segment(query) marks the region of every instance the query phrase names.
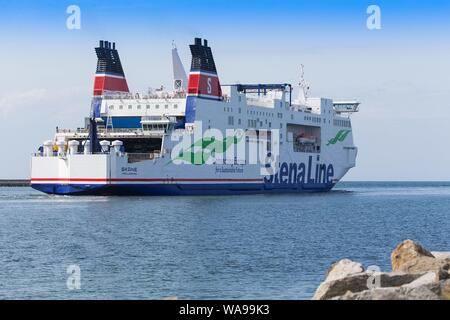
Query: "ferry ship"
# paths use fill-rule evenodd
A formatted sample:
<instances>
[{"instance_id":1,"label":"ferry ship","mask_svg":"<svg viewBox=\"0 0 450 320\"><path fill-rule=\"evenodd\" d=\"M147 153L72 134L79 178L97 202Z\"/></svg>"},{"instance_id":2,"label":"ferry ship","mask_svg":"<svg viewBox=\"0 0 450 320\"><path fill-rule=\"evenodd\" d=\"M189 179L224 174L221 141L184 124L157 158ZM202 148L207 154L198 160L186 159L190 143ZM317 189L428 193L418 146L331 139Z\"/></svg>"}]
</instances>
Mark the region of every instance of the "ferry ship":
<instances>
[{"instance_id":1,"label":"ferry ship","mask_svg":"<svg viewBox=\"0 0 450 320\"><path fill-rule=\"evenodd\" d=\"M173 89L167 90L163 87L143 93L132 93L129 88L115 43L101 40L95 50L98 59L90 114L85 119L84 127L74 130L58 129L53 139L44 142L32 156L31 167L31 186L35 189L49 194L66 195L223 195L271 193L321 192L331 190L355 164L358 148L354 145L351 115L359 110L360 103L354 100L336 101L326 98L313 98L308 96L309 87L303 76L303 66L301 66L300 83L295 86L287 83L271 84L258 83L221 85L211 48L206 39L195 38L190 50L192 56L190 72L186 74L176 47L172 47Z\"/></svg>"}]
</instances>

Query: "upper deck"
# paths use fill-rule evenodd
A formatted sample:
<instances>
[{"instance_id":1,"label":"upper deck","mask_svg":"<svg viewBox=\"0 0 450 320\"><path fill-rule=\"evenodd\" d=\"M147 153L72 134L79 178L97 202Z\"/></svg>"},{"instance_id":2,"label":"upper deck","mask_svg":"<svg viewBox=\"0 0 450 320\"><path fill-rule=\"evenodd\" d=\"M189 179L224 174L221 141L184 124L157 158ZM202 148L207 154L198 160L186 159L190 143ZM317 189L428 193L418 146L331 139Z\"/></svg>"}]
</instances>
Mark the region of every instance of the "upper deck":
<instances>
[{"instance_id":1,"label":"upper deck","mask_svg":"<svg viewBox=\"0 0 450 320\"><path fill-rule=\"evenodd\" d=\"M180 91L168 92L162 91L152 92L145 94L135 93L105 95L102 100L100 109L102 117L133 117L154 116L171 117L169 116L181 117L185 116L186 108L186 92ZM215 101L216 104L233 105L251 109L257 108L270 109L278 109L282 106L287 110L293 110L306 113L319 114L323 113L322 107L320 102L321 98L308 98L303 101L292 98L292 86L288 84L278 85L283 86L283 90L275 89L264 89L268 86L275 86L273 85L252 85L252 87L260 86L260 89L248 90L246 86L239 84L221 86L222 90L222 95L221 100ZM337 116L345 116L358 111L359 102L355 101L338 101L333 103L333 107L334 111Z\"/></svg>"}]
</instances>

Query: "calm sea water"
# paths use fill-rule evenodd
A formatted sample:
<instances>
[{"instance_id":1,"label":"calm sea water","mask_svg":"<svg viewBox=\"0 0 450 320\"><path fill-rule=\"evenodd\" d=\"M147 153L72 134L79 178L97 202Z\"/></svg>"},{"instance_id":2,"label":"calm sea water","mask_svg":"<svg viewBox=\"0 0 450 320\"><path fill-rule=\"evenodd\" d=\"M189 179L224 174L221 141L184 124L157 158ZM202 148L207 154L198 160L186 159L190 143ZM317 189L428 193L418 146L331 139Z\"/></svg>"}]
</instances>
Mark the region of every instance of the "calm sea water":
<instances>
[{"instance_id":1,"label":"calm sea water","mask_svg":"<svg viewBox=\"0 0 450 320\"><path fill-rule=\"evenodd\" d=\"M173 296L183 299L309 299L320 282L331 263L342 258L354 259L366 265L377 265L388 271L390 251L401 241L408 238L417 240L431 250L450 251L450 183L399 183L341 183L334 191L324 194L296 195L267 195L220 197L76 197L47 196L28 188L0 188L0 299L89 299L156 299ZM77 264L81 271L81 289L72 291L67 288L67 266Z\"/></svg>"}]
</instances>

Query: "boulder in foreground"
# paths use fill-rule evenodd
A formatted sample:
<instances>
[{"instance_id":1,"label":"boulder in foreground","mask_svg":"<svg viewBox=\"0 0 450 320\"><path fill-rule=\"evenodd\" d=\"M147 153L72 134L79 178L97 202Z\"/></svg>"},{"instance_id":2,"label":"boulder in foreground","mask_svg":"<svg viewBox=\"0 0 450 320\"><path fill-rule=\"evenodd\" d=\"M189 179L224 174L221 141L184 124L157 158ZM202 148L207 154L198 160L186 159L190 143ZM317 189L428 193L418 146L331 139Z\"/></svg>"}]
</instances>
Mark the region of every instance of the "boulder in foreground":
<instances>
[{"instance_id":1,"label":"boulder in foreground","mask_svg":"<svg viewBox=\"0 0 450 320\"><path fill-rule=\"evenodd\" d=\"M333 264L328 271L325 280L317 289L312 299L317 300L435 300L445 299L450 301L450 252L430 252L418 243L411 240L405 240L395 248L391 255L392 272L373 272L365 271L361 263L356 262L346 259L341 260Z\"/></svg>"}]
</instances>

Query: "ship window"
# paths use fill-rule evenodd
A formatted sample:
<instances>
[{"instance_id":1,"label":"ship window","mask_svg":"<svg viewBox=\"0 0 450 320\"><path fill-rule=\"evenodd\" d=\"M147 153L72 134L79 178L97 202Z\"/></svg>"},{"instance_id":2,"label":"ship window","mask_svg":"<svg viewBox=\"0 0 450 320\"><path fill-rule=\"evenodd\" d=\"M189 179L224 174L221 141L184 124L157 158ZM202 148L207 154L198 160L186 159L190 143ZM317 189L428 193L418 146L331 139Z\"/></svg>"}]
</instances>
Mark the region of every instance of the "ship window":
<instances>
[{"instance_id":1,"label":"ship window","mask_svg":"<svg viewBox=\"0 0 450 320\"><path fill-rule=\"evenodd\" d=\"M114 110L114 105L110 105L109 108L110 110Z\"/></svg>"},{"instance_id":2,"label":"ship window","mask_svg":"<svg viewBox=\"0 0 450 320\"><path fill-rule=\"evenodd\" d=\"M173 107L175 108L173 109L175 109L179 108L178 107L177 103L176 105L175 103Z\"/></svg>"},{"instance_id":3,"label":"ship window","mask_svg":"<svg viewBox=\"0 0 450 320\"><path fill-rule=\"evenodd\" d=\"M156 105L155 108L158 109L159 109L159 105Z\"/></svg>"},{"instance_id":4,"label":"ship window","mask_svg":"<svg viewBox=\"0 0 450 320\"><path fill-rule=\"evenodd\" d=\"M139 105L138 104L137 109L141 109L141 105Z\"/></svg>"},{"instance_id":5,"label":"ship window","mask_svg":"<svg viewBox=\"0 0 450 320\"><path fill-rule=\"evenodd\" d=\"M146 105L146 109L150 109L150 105Z\"/></svg>"},{"instance_id":6,"label":"ship window","mask_svg":"<svg viewBox=\"0 0 450 320\"><path fill-rule=\"evenodd\" d=\"M130 109L132 109L132 105L128 105L128 109L132 110Z\"/></svg>"},{"instance_id":7,"label":"ship window","mask_svg":"<svg viewBox=\"0 0 450 320\"><path fill-rule=\"evenodd\" d=\"M121 111L123 109L123 105L120 105L119 108Z\"/></svg>"},{"instance_id":8,"label":"ship window","mask_svg":"<svg viewBox=\"0 0 450 320\"><path fill-rule=\"evenodd\" d=\"M165 105L165 109L168 109L168 105Z\"/></svg>"}]
</instances>

